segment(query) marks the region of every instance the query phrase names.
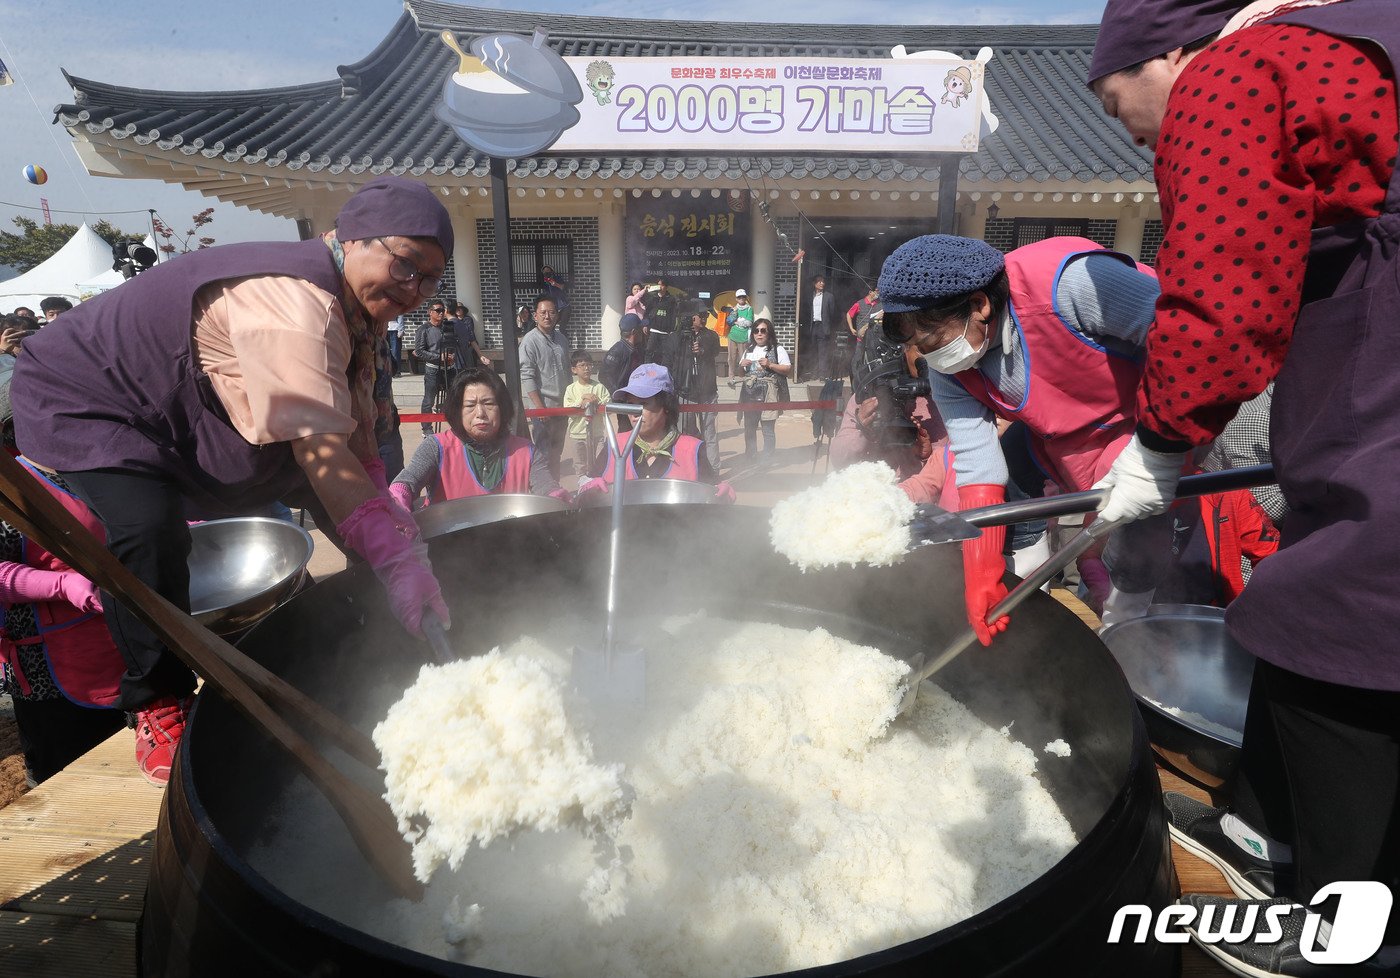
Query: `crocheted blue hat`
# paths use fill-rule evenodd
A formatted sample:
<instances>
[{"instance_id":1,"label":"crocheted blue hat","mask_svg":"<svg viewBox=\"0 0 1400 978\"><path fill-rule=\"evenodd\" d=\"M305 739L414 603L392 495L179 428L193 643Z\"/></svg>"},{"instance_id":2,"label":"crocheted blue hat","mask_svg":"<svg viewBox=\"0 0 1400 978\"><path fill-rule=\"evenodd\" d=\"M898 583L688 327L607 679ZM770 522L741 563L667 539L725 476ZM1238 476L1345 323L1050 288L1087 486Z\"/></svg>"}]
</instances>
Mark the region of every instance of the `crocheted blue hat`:
<instances>
[{"instance_id":1,"label":"crocheted blue hat","mask_svg":"<svg viewBox=\"0 0 1400 978\"><path fill-rule=\"evenodd\" d=\"M950 297L966 294L985 287L1004 267L1004 255L982 240L950 235L936 234L915 238L901 245L884 262L878 281L878 290L886 313L910 312L928 307Z\"/></svg>"}]
</instances>

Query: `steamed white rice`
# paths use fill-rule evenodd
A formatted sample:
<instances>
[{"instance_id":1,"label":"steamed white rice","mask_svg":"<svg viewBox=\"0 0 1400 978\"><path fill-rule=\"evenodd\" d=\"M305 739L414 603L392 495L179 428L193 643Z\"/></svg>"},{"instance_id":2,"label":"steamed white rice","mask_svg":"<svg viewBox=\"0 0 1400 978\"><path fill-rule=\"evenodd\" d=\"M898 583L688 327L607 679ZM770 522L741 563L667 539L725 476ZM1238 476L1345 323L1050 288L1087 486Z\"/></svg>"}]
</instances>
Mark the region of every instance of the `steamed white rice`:
<instances>
[{"instance_id":1,"label":"steamed white rice","mask_svg":"<svg viewBox=\"0 0 1400 978\"><path fill-rule=\"evenodd\" d=\"M524 828L556 831L565 827L604 831L627 813L620 764L594 765L590 740L575 728L564 709L564 685L536 659L491 653L441 665L425 665L414 683L372 733L387 781L385 796L406 839L412 844L415 875L425 883L442 863L457 868L473 843L483 845Z\"/></svg>"},{"instance_id":2,"label":"steamed white rice","mask_svg":"<svg viewBox=\"0 0 1400 978\"><path fill-rule=\"evenodd\" d=\"M863 563L882 567L900 561L908 550L912 539L910 526L915 510L914 504L899 487L897 473L882 462L862 462L830 474L823 482L777 503L772 510L769 535L775 550L805 571L811 568Z\"/></svg>"},{"instance_id":3,"label":"steamed white rice","mask_svg":"<svg viewBox=\"0 0 1400 978\"><path fill-rule=\"evenodd\" d=\"M1035 777L1036 753L981 722L939 688L926 686L914 714L893 724L908 666L877 651L816 631L698 617L667 622L650 647L645 712L624 722L567 692L568 659L531 638L477 660L426 669L405 699L428 711L413 728L387 723L376 731L395 798L415 797L442 822L430 862L435 868L425 902L367 906L328 889L318 897L351 924L421 951L481 967L529 975L732 976L789 971L843 960L942 929L992 905L1044 873L1076 843L1070 826ZM601 837L575 831L588 811L617 811L626 780L636 791L629 813ZM268 860L285 873L298 853ZM496 724L548 731L538 737ZM517 831L527 824L558 831ZM531 776L536 762L549 777Z\"/></svg>"}]
</instances>

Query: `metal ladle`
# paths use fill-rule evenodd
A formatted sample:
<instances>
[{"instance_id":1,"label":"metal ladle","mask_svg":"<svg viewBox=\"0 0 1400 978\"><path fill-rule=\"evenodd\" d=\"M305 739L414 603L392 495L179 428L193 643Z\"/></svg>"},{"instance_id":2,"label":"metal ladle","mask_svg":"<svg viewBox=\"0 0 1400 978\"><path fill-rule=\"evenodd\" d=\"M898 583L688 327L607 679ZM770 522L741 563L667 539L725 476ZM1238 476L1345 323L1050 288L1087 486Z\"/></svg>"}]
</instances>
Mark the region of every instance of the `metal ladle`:
<instances>
[{"instance_id":1,"label":"metal ladle","mask_svg":"<svg viewBox=\"0 0 1400 978\"><path fill-rule=\"evenodd\" d=\"M616 646L616 627L623 496L626 480L626 467L640 430L640 424L634 424L621 450L613 423L605 414L603 425L614 472L608 577L604 642L601 649L574 647L572 658L572 675L575 685L593 700L639 704L645 697L645 656L640 649L618 650ZM640 417L642 405L613 402L604 407L605 412Z\"/></svg>"}]
</instances>

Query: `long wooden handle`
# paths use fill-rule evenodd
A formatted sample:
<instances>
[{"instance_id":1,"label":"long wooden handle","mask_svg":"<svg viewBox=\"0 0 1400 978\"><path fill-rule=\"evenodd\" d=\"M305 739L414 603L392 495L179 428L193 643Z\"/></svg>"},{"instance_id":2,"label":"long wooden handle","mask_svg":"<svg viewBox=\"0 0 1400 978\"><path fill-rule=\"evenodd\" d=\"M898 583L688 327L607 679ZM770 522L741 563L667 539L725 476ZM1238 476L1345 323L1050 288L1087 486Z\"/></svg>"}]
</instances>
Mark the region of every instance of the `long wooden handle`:
<instances>
[{"instance_id":1,"label":"long wooden handle","mask_svg":"<svg viewBox=\"0 0 1400 978\"><path fill-rule=\"evenodd\" d=\"M340 813L360 850L396 892L413 900L421 897L422 887L412 874L408 849L386 804L335 768L262 697L255 687L274 693L283 709L332 734L336 742L357 747L351 753L372 768L378 764L378 755L368 738L213 634L134 576L17 462L0 451L0 516L118 599L188 665L280 744Z\"/></svg>"},{"instance_id":2,"label":"long wooden handle","mask_svg":"<svg viewBox=\"0 0 1400 978\"><path fill-rule=\"evenodd\" d=\"M28 536L40 542L66 563L121 600L139 618L148 625L188 667L222 688L223 667L240 677L262 697L285 712L303 717L313 728L372 770L378 767L379 755L369 737L199 624L136 578L17 463L6 456L0 463L0 492L8 506L7 520Z\"/></svg>"}]
</instances>

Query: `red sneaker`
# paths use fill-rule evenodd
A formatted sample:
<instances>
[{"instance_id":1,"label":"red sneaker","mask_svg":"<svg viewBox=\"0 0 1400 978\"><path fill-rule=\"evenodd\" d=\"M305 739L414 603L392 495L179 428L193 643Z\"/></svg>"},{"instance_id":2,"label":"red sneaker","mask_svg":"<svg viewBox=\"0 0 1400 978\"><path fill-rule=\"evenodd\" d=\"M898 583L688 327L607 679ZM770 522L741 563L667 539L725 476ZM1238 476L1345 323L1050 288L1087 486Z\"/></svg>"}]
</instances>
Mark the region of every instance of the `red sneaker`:
<instances>
[{"instance_id":1,"label":"red sneaker","mask_svg":"<svg viewBox=\"0 0 1400 978\"><path fill-rule=\"evenodd\" d=\"M136 728L135 751L140 772L148 782L159 787L167 785L188 715L193 703L193 695L182 699L165 697L152 701L145 710L136 711Z\"/></svg>"}]
</instances>

